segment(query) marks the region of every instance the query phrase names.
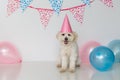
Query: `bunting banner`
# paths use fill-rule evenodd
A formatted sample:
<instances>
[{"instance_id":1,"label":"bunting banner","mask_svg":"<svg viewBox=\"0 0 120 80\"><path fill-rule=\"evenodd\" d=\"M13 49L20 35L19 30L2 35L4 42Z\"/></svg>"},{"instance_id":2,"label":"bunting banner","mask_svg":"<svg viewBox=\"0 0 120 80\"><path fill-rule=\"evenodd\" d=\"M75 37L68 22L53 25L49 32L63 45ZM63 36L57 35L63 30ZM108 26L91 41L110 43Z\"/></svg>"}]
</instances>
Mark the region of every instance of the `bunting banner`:
<instances>
[{"instance_id":1,"label":"bunting banner","mask_svg":"<svg viewBox=\"0 0 120 80\"><path fill-rule=\"evenodd\" d=\"M83 22L83 18L85 9L85 6L78 6L80 7L76 7L69 10L77 21L81 23Z\"/></svg>"},{"instance_id":2,"label":"bunting banner","mask_svg":"<svg viewBox=\"0 0 120 80\"><path fill-rule=\"evenodd\" d=\"M68 12L72 13L73 17L79 22L82 23L83 21L84 12L86 4L83 4L81 5L69 8L63 9L61 9L61 13L63 11L70 11ZM30 6L28 7L34 9L38 11L40 15L40 20L43 26L46 27L47 27L48 24L50 19L54 12L54 10L50 9L36 8L32 6Z\"/></svg>"},{"instance_id":3,"label":"bunting banner","mask_svg":"<svg viewBox=\"0 0 120 80\"><path fill-rule=\"evenodd\" d=\"M40 16L40 20L43 26L46 27L47 27L48 23L50 19L53 14L53 11L52 10L42 9L38 8L37 10L39 11Z\"/></svg>"},{"instance_id":4,"label":"bunting banner","mask_svg":"<svg viewBox=\"0 0 120 80\"><path fill-rule=\"evenodd\" d=\"M14 12L20 7L20 3L19 0L8 0L7 9L7 13L9 17L13 12Z\"/></svg>"},{"instance_id":5,"label":"bunting banner","mask_svg":"<svg viewBox=\"0 0 120 80\"><path fill-rule=\"evenodd\" d=\"M63 0L49 0L52 7L54 11L58 14L60 13L60 10L62 6Z\"/></svg>"},{"instance_id":6,"label":"bunting banner","mask_svg":"<svg viewBox=\"0 0 120 80\"><path fill-rule=\"evenodd\" d=\"M101 0L105 5L109 7L113 7L113 5L112 0Z\"/></svg>"},{"instance_id":7,"label":"bunting banner","mask_svg":"<svg viewBox=\"0 0 120 80\"><path fill-rule=\"evenodd\" d=\"M20 0L20 7L22 10L23 11L28 7L33 0Z\"/></svg>"},{"instance_id":8,"label":"bunting banner","mask_svg":"<svg viewBox=\"0 0 120 80\"><path fill-rule=\"evenodd\" d=\"M90 1L91 0L81 0L85 3L83 4L81 4L81 5L68 8L61 9L63 1L64 0L49 0L51 4L53 9L40 8L36 8L32 6L29 6L33 0L8 0L7 9L7 14L10 15L14 12L19 8L20 8L24 11L26 8L30 8L34 9L38 11L40 16L40 20L43 26L46 27L47 27L48 23L49 23L50 19L54 12L56 12L58 14L61 12L65 11L69 11L73 16L76 20L77 21L80 23L83 23L84 12L85 10L85 6L91 4L93 1L94 3L94 0ZM103 3L109 7L113 7L112 0L101 0Z\"/></svg>"}]
</instances>

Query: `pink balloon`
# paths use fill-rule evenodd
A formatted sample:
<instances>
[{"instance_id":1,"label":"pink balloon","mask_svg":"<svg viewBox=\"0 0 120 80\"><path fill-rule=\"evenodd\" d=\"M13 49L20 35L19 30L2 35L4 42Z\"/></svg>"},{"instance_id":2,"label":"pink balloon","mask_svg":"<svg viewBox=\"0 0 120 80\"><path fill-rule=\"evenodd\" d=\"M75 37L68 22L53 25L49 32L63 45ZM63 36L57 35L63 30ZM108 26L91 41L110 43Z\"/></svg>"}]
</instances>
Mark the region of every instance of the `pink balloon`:
<instances>
[{"instance_id":1,"label":"pink balloon","mask_svg":"<svg viewBox=\"0 0 120 80\"><path fill-rule=\"evenodd\" d=\"M0 42L0 64L8 64L21 63L22 61L22 59L18 51L15 47L15 45L14 47L11 43L7 42Z\"/></svg>"},{"instance_id":2,"label":"pink balloon","mask_svg":"<svg viewBox=\"0 0 120 80\"><path fill-rule=\"evenodd\" d=\"M79 50L79 55L82 63L89 64L90 64L89 57L89 56L91 52L95 47L100 46L100 43L99 43L95 41L90 41L88 42L82 46Z\"/></svg>"}]
</instances>

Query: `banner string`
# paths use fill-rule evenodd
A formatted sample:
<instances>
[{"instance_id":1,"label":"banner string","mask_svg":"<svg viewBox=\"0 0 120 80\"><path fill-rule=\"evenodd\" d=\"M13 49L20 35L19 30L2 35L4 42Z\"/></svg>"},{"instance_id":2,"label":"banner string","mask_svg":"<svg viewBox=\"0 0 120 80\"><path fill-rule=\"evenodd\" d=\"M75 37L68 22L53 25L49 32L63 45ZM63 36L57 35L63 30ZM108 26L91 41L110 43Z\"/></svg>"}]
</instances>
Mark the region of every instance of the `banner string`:
<instances>
[{"instance_id":1,"label":"banner string","mask_svg":"<svg viewBox=\"0 0 120 80\"><path fill-rule=\"evenodd\" d=\"M65 11L76 8L86 6L86 4L82 4L80 5L68 8L61 9L60 11ZM30 8L38 10L39 9L43 10L54 11L53 9L41 8L36 8L32 6L27 6ZM89 2L92 3L95 1L93 0L91 1Z\"/></svg>"}]
</instances>

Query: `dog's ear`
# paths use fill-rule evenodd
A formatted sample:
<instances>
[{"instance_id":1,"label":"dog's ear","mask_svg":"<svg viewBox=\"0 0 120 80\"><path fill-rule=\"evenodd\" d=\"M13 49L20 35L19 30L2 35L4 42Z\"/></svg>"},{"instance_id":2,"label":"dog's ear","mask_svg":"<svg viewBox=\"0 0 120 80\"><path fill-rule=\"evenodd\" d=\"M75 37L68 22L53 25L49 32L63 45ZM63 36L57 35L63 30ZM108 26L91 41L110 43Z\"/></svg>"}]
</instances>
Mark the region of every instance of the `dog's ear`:
<instances>
[{"instance_id":1,"label":"dog's ear","mask_svg":"<svg viewBox=\"0 0 120 80\"><path fill-rule=\"evenodd\" d=\"M75 32L73 32L74 37L74 41L77 41L78 37L78 34Z\"/></svg>"},{"instance_id":2,"label":"dog's ear","mask_svg":"<svg viewBox=\"0 0 120 80\"><path fill-rule=\"evenodd\" d=\"M56 36L56 37L59 41L59 38L60 32L58 32Z\"/></svg>"}]
</instances>

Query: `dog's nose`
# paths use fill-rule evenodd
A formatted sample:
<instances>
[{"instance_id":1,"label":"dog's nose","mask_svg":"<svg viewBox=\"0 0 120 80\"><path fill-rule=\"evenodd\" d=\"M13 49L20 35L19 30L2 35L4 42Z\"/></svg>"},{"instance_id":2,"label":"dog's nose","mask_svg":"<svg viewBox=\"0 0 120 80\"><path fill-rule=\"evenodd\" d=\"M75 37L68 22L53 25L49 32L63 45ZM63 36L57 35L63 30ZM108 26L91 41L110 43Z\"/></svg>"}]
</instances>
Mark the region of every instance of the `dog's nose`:
<instances>
[{"instance_id":1,"label":"dog's nose","mask_svg":"<svg viewBox=\"0 0 120 80\"><path fill-rule=\"evenodd\" d=\"M69 38L65 37L65 41L69 40L67 39Z\"/></svg>"}]
</instances>

